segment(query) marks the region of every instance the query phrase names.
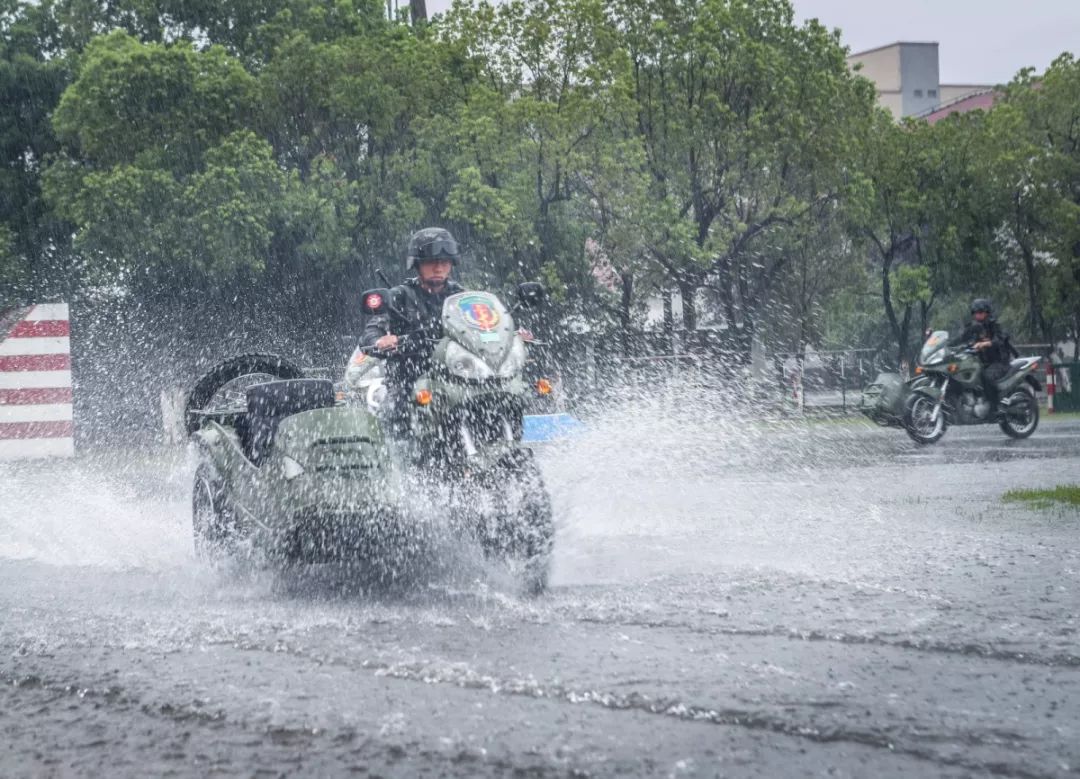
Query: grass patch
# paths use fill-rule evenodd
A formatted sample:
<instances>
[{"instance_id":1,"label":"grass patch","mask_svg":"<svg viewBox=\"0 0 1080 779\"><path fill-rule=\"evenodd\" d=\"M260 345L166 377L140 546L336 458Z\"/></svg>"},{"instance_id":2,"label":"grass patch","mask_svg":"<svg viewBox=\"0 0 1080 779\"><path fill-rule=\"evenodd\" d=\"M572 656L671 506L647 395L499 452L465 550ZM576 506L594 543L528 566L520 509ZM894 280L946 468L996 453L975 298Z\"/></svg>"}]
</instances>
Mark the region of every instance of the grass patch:
<instances>
[{"instance_id":1,"label":"grass patch","mask_svg":"<svg viewBox=\"0 0 1080 779\"><path fill-rule=\"evenodd\" d=\"M1010 490L1002 497L1005 502L1025 502L1034 504L1038 507L1047 507L1057 503L1063 503L1070 506L1080 507L1080 485L1060 485L1051 489L1024 489Z\"/></svg>"}]
</instances>

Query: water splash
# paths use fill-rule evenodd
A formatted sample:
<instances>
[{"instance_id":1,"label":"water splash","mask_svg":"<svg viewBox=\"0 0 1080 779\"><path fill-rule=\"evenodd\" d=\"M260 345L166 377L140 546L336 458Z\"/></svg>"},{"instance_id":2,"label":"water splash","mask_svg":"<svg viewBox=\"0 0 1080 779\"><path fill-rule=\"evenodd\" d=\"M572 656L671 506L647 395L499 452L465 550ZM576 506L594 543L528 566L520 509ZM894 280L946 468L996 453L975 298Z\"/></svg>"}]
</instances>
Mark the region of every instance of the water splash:
<instances>
[{"instance_id":1,"label":"water splash","mask_svg":"<svg viewBox=\"0 0 1080 779\"><path fill-rule=\"evenodd\" d=\"M97 457L68 460L0 462L0 559L26 559L58 566L91 566L117 570L135 568L158 570L185 565L192 560L190 497L185 487L191 471L183 457L173 452L139 458L109 453Z\"/></svg>"}]
</instances>

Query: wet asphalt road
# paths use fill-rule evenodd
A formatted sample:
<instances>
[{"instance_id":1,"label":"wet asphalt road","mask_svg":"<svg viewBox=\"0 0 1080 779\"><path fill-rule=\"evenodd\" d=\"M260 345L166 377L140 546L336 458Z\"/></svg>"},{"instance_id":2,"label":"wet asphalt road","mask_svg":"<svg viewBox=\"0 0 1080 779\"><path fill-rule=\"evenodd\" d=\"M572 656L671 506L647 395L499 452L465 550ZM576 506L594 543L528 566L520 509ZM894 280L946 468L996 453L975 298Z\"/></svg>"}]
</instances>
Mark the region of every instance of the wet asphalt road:
<instances>
[{"instance_id":1,"label":"wet asphalt road","mask_svg":"<svg viewBox=\"0 0 1080 779\"><path fill-rule=\"evenodd\" d=\"M1011 442L994 428L952 430L936 447L918 448L901 433L853 423L782 425L703 422L681 403L680 409L636 408L603 422L581 439L548 448L541 454L559 521L552 592L538 600L520 599L496 573L472 563L396 591L371 595L318 586L303 594L283 594L267 572L223 575L192 560L187 505L189 465L127 458L58 465L0 465L0 776L790 776L1068 776L1080 770L1080 511L1061 508L1039 510L1000 501L1006 489L1080 481L1080 421L1046 421L1029 441Z\"/></svg>"}]
</instances>

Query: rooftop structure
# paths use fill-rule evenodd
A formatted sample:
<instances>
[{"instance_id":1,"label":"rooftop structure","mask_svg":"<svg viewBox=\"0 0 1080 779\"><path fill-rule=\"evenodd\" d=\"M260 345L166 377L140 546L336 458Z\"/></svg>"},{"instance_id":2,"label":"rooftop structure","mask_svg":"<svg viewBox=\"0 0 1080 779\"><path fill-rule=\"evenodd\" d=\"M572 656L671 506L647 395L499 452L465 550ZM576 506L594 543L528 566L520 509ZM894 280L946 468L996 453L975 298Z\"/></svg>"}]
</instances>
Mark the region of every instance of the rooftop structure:
<instances>
[{"instance_id":1,"label":"rooftop structure","mask_svg":"<svg viewBox=\"0 0 1080 779\"><path fill-rule=\"evenodd\" d=\"M934 124L952 114L963 113L974 110L989 110L997 100L1000 94L996 89L983 89L945 103L920 116L930 124Z\"/></svg>"},{"instance_id":2,"label":"rooftop structure","mask_svg":"<svg viewBox=\"0 0 1080 779\"><path fill-rule=\"evenodd\" d=\"M938 46L937 42L897 42L850 55L847 60L851 68L858 68L859 74L875 83L880 104L889 110L898 119L911 116L928 115L949 104L958 105L961 100L978 93L992 93L993 85L961 84L940 84Z\"/></svg>"}]
</instances>

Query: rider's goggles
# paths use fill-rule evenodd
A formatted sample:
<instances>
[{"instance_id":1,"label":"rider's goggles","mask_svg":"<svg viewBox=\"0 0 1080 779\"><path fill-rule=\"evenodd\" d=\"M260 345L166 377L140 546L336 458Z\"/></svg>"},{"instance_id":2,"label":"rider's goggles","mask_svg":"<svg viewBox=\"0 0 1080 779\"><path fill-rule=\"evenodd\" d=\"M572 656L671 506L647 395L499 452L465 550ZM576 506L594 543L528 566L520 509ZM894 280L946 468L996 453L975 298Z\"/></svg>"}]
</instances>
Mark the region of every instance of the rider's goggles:
<instances>
[{"instance_id":1,"label":"rider's goggles","mask_svg":"<svg viewBox=\"0 0 1080 779\"><path fill-rule=\"evenodd\" d=\"M459 253L458 244L452 239L436 239L417 248L415 256L417 261L445 259L453 259L457 257Z\"/></svg>"}]
</instances>

